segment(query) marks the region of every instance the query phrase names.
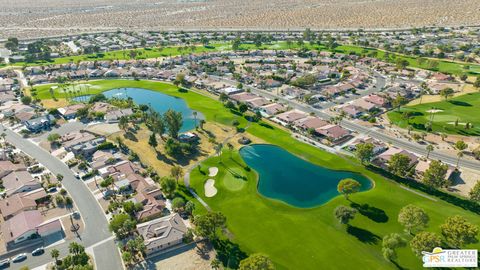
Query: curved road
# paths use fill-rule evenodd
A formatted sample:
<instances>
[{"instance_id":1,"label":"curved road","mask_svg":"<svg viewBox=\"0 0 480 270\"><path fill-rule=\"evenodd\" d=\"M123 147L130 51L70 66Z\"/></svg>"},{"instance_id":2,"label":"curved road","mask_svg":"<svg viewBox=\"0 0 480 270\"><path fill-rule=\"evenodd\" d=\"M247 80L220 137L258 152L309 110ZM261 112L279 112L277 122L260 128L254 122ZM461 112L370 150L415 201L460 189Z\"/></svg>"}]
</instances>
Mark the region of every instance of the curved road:
<instances>
[{"instance_id":1,"label":"curved road","mask_svg":"<svg viewBox=\"0 0 480 270\"><path fill-rule=\"evenodd\" d=\"M62 162L40 147L10 130L0 125L0 130L4 130L6 134L6 140L41 163L54 174L62 174L64 177L62 183L74 201L84 222L85 226L84 230L80 237L73 240L78 242L93 252L95 259L96 269L103 270L112 270L123 269L121 258L111 233L108 228L108 222L104 213L97 201L86 185L82 181L75 178L71 170ZM33 257L29 255L27 260L23 263L18 265L12 263L11 267L14 268L26 265L32 269L43 265L52 261L49 254L51 249L55 248L60 251L60 258L67 255L69 241L63 243L46 250L45 254L37 257Z\"/></svg>"}]
</instances>

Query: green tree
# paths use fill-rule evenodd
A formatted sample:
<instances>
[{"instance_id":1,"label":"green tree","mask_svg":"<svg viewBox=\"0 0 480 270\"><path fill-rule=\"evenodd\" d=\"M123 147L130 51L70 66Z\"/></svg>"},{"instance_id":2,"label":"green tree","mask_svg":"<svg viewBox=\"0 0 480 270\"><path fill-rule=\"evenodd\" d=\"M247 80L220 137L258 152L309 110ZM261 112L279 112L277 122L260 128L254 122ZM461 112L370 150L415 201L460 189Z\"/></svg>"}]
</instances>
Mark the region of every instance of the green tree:
<instances>
[{"instance_id":1,"label":"green tree","mask_svg":"<svg viewBox=\"0 0 480 270\"><path fill-rule=\"evenodd\" d=\"M181 197L175 197L172 201L172 207L174 211L178 212L183 210L185 206L185 200Z\"/></svg>"},{"instance_id":2,"label":"green tree","mask_svg":"<svg viewBox=\"0 0 480 270\"><path fill-rule=\"evenodd\" d=\"M480 89L480 76L477 76L477 77L473 85L474 87L478 89L479 87Z\"/></svg>"},{"instance_id":3,"label":"green tree","mask_svg":"<svg viewBox=\"0 0 480 270\"><path fill-rule=\"evenodd\" d=\"M164 117L168 131L170 136L175 139L178 137L178 133L183 124L183 121L182 114L173 110L169 109L166 113L165 111Z\"/></svg>"},{"instance_id":4,"label":"green tree","mask_svg":"<svg viewBox=\"0 0 480 270\"><path fill-rule=\"evenodd\" d=\"M406 246L406 240L401 237L400 234L396 233L392 233L383 237L382 246L382 253L385 259L389 261L393 261L397 259L396 249L402 247Z\"/></svg>"},{"instance_id":5,"label":"green tree","mask_svg":"<svg viewBox=\"0 0 480 270\"><path fill-rule=\"evenodd\" d=\"M69 253L74 255L78 255L85 252L85 248L81 245L75 242L71 242L69 245Z\"/></svg>"},{"instance_id":6,"label":"green tree","mask_svg":"<svg viewBox=\"0 0 480 270\"><path fill-rule=\"evenodd\" d=\"M397 153L392 156L389 162L388 167L389 171L396 175L401 176L405 176L406 173L410 167L410 163L411 161L409 156L399 153Z\"/></svg>"},{"instance_id":7,"label":"green tree","mask_svg":"<svg viewBox=\"0 0 480 270\"><path fill-rule=\"evenodd\" d=\"M429 144L426 146L427 153L426 157L427 159L429 158L429 154L433 151L434 151L434 149L433 145Z\"/></svg>"},{"instance_id":8,"label":"green tree","mask_svg":"<svg viewBox=\"0 0 480 270\"><path fill-rule=\"evenodd\" d=\"M422 256L422 251L432 252L435 247L440 247L442 243L441 239L437 234L430 232L421 232L417 234L416 234L410 242L410 246L413 252L418 256Z\"/></svg>"},{"instance_id":9,"label":"green tree","mask_svg":"<svg viewBox=\"0 0 480 270\"><path fill-rule=\"evenodd\" d=\"M265 255L256 253L251 255L245 259L240 262L239 269L242 270L272 270L276 269L272 261Z\"/></svg>"},{"instance_id":10,"label":"green tree","mask_svg":"<svg viewBox=\"0 0 480 270\"><path fill-rule=\"evenodd\" d=\"M125 132L128 127L129 121L128 117L124 116L121 116L119 119L118 125L120 129L124 130Z\"/></svg>"},{"instance_id":11,"label":"green tree","mask_svg":"<svg viewBox=\"0 0 480 270\"><path fill-rule=\"evenodd\" d=\"M404 227L406 232L410 234L420 231L426 228L429 222L429 218L426 212L422 209L414 205L410 204L401 209L398 216L398 222Z\"/></svg>"},{"instance_id":12,"label":"green tree","mask_svg":"<svg viewBox=\"0 0 480 270\"><path fill-rule=\"evenodd\" d=\"M51 257L55 260L55 265L58 265L58 260L59 254L60 256L59 250L55 249L52 249L50 252Z\"/></svg>"},{"instance_id":13,"label":"green tree","mask_svg":"<svg viewBox=\"0 0 480 270\"><path fill-rule=\"evenodd\" d=\"M442 162L435 160L433 160L430 164L428 169L425 172L423 176L423 182L429 186L435 188L445 187L449 185L449 181L446 177L448 169L448 165L442 163Z\"/></svg>"},{"instance_id":14,"label":"green tree","mask_svg":"<svg viewBox=\"0 0 480 270\"><path fill-rule=\"evenodd\" d=\"M356 145L355 154L358 159L363 163L361 164L365 164L370 161L374 154L373 152L374 146L372 143L361 143Z\"/></svg>"},{"instance_id":15,"label":"green tree","mask_svg":"<svg viewBox=\"0 0 480 270\"><path fill-rule=\"evenodd\" d=\"M219 97L219 100L223 103L227 101L228 99L228 95L224 93L221 93Z\"/></svg>"},{"instance_id":16,"label":"green tree","mask_svg":"<svg viewBox=\"0 0 480 270\"><path fill-rule=\"evenodd\" d=\"M20 101L21 99L21 101L24 105L28 105L31 104L32 100L33 99L29 96L24 96L22 97L21 97Z\"/></svg>"},{"instance_id":17,"label":"green tree","mask_svg":"<svg viewBox=\"0 0 480 270\"><path fill-rule=\"evenodd\" d=\"M122 239L129 235L135 228L136 224L135 220L131 219L131 218L128 214L124 213L120 213L113 216L111 220L109 225L109 229L116 234L119 239Z\"/></svg>"},{"instance_id":18,"label":"green tree","mask_svg":"<svg viewBox=\"0 0 480 270\"><path fill-rule=\"evenodd\" d=\"M220 269L221 265L221 261L215 258L216 259L213 259L211 263L211 267L213 270L217 270Z\"/></svg>"},{"instance_id":19,"label":"green tree","mask_svg":"<svg viewBox=\"0 0 480 270\"><path fill-rule=\"evenodd\" d=\"M342 224L348 224L355 216L357 212L356 210L350 207L344 206L345 205L341 205L337 207L336 207L334 211L334 214L338 221Z\"/></svg>"},{"instance_id":20,"label":"green tree","mask_svg":"<svg viewBox=\"0 0 480 270\"><path fill-rule=\"evenodd\" d=\"M453 96L454 92L454 90L450 87L446 87L448 88L445 88L440 91L440 95L446 99L444 100L448 100L449 97Z\"/></svg>"},{"instance_id":21,"label":"green tree","mask_svg":"<svg viewBox=\"0 0 480 270\"><path fill-rule=\"evenodd\" d=\"M131 253L127 251L124 251L122 254L122 258L126 265L130 265L133 259L133 257Z\"/></svg>"},{"instance_id":22,"label":"green tree","mask_svg":"<svg viewBox=\"0 0 480 270\"><path fill-rule=\"evenodd\" d=\"M345 197L348 201L350 195L359 191L361 187L361 184L357 181L353 179L349 178L347 178L340 181L337 186L337 191L345 196Z\"/></svg>"},{"instance_id":23,"label":"green tree","mask_svg":"<svg viewBox=\"0 0 480 270\"><path fill-rule=\"evenodd\" d=\"M162 191L165 195L166 197L171 198L172 198L175 193L177 186L176 180L170 177L163 177L160 182L160 186Z\"/></svg>"},{"instance_id":24,"label":"green tree","mask_svg":"<svg viewBox=\"0 0 480 270\"><path fill-rule=\"evenodd\" d=\"M60 139L60 135L57 133L52 133L48 135L47 139L50 143L54 143L58 141Z\"/></svg>"},{"instance_id":25,"label":"green tree","mask_svg":"<svg viewBox=\"0 0 480 270\"><path fill-rule=\"evenodd\" d=\"M392 105L395 109L396 107L399 112L401 107L401 106L405 104L406 104L407 101L406 98L405 98L399 94L392 100Z\"/></svg>"},{"instance_id":26,"label":"green tree","mask_svg":"<svg viewBox=\"0 0 480 270\"><path fill-rule=\"evenodd\" d=\"M191 201L187 201L187 203L185 205L185 212L190 215L192 215L193 212L195 208L195 203L194 203Z\"/></svg>"},{"instance_id":27,"label":"green tree","mask_svg":"<svg viewBox=\"0 0 480 270\"><path fill-rule=\"evenodd\" d=\"M472 188L469 193L469 197L472 201L479 202L480 202L480 181L477 181L475 185Z\"/></svg>"},{"instance_id":28,"label":"green tree","mask_svg":"<svg viewBox=\"0 0 480 270\"><path fill-rule=\"evenodd\" d=\"M469 222L463 217L459 215L457 215L447 218L446 222L440 226L441 233L447 242L451 245L456 248L461 248L468 244L475 243L479 240L477 240L478 230L479 232L478 226L473 224Z\"/></svg>"},{"instance_id":29,"label":"green tree","mask_svg":"<svg viewBox=\"0 0 480 270\"><path fill-rule=\"evenodd\" d=\"M152 133L149 138L148 144L154 148L155 149L158 145L158 143L156 139L156 134L154 133Z\"/></svg>"},{"instance_id":30,"label":"green tree","mask_svg":"<svg viewBox=\"0 0 480 270\"><path fill-rule=\"evenodd\" d=\"M244 113L248 110L248 106L246 104L242 103L241 103L238 108L240 109L238 110L242 113Z\"/></svg>"},{"instance_id":31,"label":"green tree","mask_svg":"<svg viewBox=\"0 0 480 270\"><path fill-rule=\"evenodd\" d=\"M198 236L207 237L210 239L217 239L217 230L225 227L226 223L226 217L222 213L218 212L209 212L204 215L195 216L194 221L196 231Z\"/></svg>"},{"instance_id":32,"label":"green tree","mask_svg":"<svg viewBox=\"0 0 480 270\"><path fill-rule=\"evenodd\" d=\"M457 154L458 157L457 162L457 168L459 167L459 163L460 159L463 155L463 151L468 148L468 144L461 140L460 140L456 142L454 146L457 151L458 151Z\"/></svg>"},{"instance_id":33,"label":"green tree","mask_svg":"<svg viewBox=\"0 0 480 270\"><path fill-rule=\"evenodd\" d=\"M184 174L182 167L181 167L177 165L175 166L173 166L170 171L170 175L175 178L178 184L178 181Z\"/></svg>"}]
</instances>

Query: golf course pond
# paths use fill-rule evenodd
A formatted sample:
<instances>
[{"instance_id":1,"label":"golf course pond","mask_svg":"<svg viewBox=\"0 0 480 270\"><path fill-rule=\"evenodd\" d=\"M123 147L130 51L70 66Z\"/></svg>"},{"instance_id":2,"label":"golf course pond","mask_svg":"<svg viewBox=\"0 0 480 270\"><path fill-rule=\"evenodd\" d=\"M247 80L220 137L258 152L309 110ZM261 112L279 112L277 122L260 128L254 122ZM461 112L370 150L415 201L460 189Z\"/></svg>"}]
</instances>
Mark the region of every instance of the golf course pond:
<instances>
[{"instance_id":1,"label":"golf course pond","mask_svg":"<svg viewBox=\"0 0 480 270\"><path fill-rule=\"evenodd\" d=\"M331 170L311 163L300 158L277 146L262 144L241 147L240 154L249 167L257 171L259 175L258 190L261 194L269 198L280 200L295 207L308 208L322 205L338 195L337 188L339 181L345 178L351 178L356 180L361 183L361 192L372 188L372 182L367 178L360 174L352 172Z\"/></svg>"},{"instance_id":2,"label":"golf course pond","mask_svg":"<svg viewBox=\"0 0 480 270\"><path fill-rule=\"evenodd\" d=\"M117 98L124 99L131 98L134 103L149 105L157 112L161 114L170 109L180 112L183 117L183 125L180 132L185 132L195 128L195 118L193 113L194 111L187 106L186 102L182 99L151 90L139 88L119 88L102 92L108 98ZM80 101L84 101L88 100L89 96L76 97L76 100ZM200 112L197 112L197 121L204 118Z\"/></svg>"}]
</instances>

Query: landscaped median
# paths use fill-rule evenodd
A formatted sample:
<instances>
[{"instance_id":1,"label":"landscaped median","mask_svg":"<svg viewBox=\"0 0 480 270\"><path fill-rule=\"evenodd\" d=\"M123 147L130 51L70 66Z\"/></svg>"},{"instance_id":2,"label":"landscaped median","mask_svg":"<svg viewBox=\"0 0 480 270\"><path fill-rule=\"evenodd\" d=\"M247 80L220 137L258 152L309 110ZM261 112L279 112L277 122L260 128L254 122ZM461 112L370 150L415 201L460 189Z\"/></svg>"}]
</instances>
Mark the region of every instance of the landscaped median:
<instances>
[{"instance_id":1,"label":"landscaped median","mask_svg":"<svg viewBox=\"0 0 480 270\"><path fill-rule=\"evenodd\" d=\"M317 165L332 169L350 171L360 173L374 181L375 185L371 190L352 195L349 201L342 197L338 196L321 206L313 208L296 208L283 202L269 199L259 194L257 190L257 173L248 168L236 150L225 150L221 156L212 158L201 164L200 168L192 171L191 182L194 189L214 210L222 212L227 218L228 229L233 235L233 241L239 244L241 249L249 253L260 252L268 255L279 269L309 269L328 268L333 265L340 269L352 269L360 266L364 269L396 269L395 265L382 257L382 237L391 233L400 233L405 239L410 240L412 236L403 232L403 227L398 223L397 218L400 209L409 203L425 209L430 218L426 231L440 233L440 226L449 216L462 215L474 224L480 224L480 216L438 199L422 196L402 188L396 183L366 169L355 160L332 154L295 140L288 131L266 121L261 123L251 123L246 130L247 136L257 137L266 142L280 146L288 151ZM186 101L191 109L201 112L207 120L229 125L236 119L239 123L239 127L247 128L247 121L224 107L222 103L195 91L180 90L170 84L148 81L118 80L84 82L90 86L85 94L92 94L116 88L132 87L149 89L182 98ZM340 224L333 215L334 209L340 205L351 205L362 209L348 227ZM399 248L397 262L402 268L417 269L421 268L421 259L415 256L409 247ZM213 179L217 193L212 197L204 196L205 181L209 179ZM49 85L35 86L38 99L50 99ZM218 167L219 171L214 177L208 175L210 167ZM67 94L58 92L58 87L53 93L56 98L64 98ZM235 171L241 178L228 178L229 170ZM470 248L480 248L479 244L466 246Z\"/></svg>"}]
</instances>

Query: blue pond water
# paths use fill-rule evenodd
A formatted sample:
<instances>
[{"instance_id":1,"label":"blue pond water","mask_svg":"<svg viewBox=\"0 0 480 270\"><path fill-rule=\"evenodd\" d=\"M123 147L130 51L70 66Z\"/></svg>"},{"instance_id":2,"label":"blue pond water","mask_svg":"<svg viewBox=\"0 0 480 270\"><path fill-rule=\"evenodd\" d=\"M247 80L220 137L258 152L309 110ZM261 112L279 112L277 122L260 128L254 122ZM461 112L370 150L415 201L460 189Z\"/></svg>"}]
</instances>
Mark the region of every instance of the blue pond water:
<instances>
[{"instance_id":1,"label":"blue pond water","mask_svg":"<svg viewBox=\"0 0 480 270\"><path fill-rule=\"evenodd\" d=\"M139 88L117 88L102 93L108 98L112 98L113 97L125 99L129 97L137 104L142 104L151 105L154 110L161 114L165 112L169 109L171 109L182 113L183 117L183 125L180 132L185 132L195 128L195 119L193 114L194 110L190 109L183 99L171 96L155 91ZM198 111L197 118L197 122L204 117ZM78 97L77 100L89 100L85 97Z\"/></svg>"},{"instance_id":2,"label":"blue pond water","mask_svg":"<svg viewBox=\"0 0 480 270\"><path fill-rule=\"evenodd\" d=\"M296 207L305 208L314 207L325 203L340 194L337 191L337 185L339 181L345 178L352 178L360 182L362 191L369 190L372 186L372 182L361 174L345 171L338 171L332 170L313 164L302 159L277 146L271 145L260 145L244 146L240 151L241 156L250 167L258 172L259 176L258 191L263 195L270 198L280 200Z\"/></svg>"}]
</instances>

